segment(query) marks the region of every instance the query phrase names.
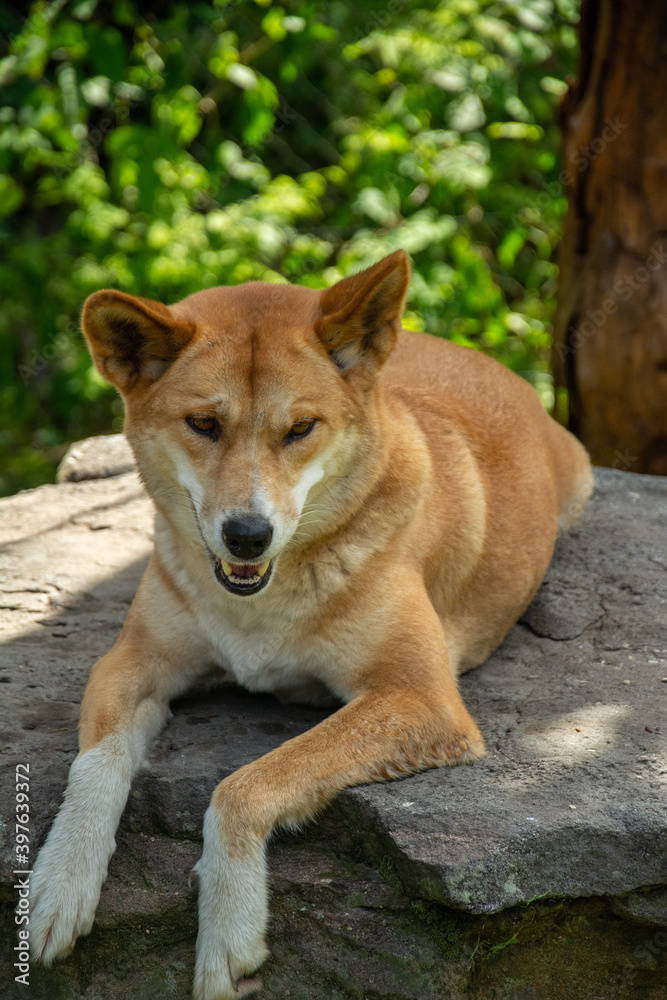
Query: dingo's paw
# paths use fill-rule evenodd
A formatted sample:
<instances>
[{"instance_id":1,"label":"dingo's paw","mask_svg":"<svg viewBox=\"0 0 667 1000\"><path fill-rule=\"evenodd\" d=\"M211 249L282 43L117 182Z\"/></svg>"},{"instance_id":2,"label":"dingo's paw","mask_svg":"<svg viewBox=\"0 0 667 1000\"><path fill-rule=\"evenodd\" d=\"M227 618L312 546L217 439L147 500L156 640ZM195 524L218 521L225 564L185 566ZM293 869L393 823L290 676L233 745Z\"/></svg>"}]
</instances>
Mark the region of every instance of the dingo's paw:
<instances>
[{"instance_id":1,"label":"dingo's paw","mask_svg":"<svg viewBox=\"0 0 667 1000\"><path fill-rule=\"evenodd\" d=\"M199 882L199 927L194 986L194 1000L227 1000L256 991L262 983L254 974L269 954L264 939L268 915L268 906L264 852L263 845L247 845L242 856L231 856L221 837L215 814L209 808L204 821L204 850L194 872Z\"/></svg>"},{"instance_id":2,"label":"dingo's paw","mask_svg":"<svg viewBox=\"0 0 667 1000\"><path fill-rule=\"evenodd\" d=\"M33 958L48 966L56 958L70 954L77 937L90 933L109 861L115 847L114 828L110 823L98 822L96 827L84 825L78 814L65 806L58 815L46 841L39 853L29 884L30 912L30 944Z\"/></svg>"},{"instance_id":3,"label":"dingo's paw","mask_svg":"<svg viewBox=\"0 0 667 1000\"><path fill-rule=\"evenodd\" d=\"M253 975L269 954L262 937L251 943L241 952L233 955L223 941L216 940L211 928L200 928L197 947L197 956L193 995L196 1000L234 1000L240 996L252 993L261 987L261 979Z\"/></svg>"},{"instance_id":4,"label":"dingo's paw","mask_svg":"<svg viewBox=\"0 0 667 1000\"><path fill-rule=\"evenodd\" d=\"M30 879L30 944L33 958L49 967L56 957L64 957L71 952L77 938L91 931L106 869L106 864L101 870L82 857L73 855L65 849L59 858L51 857L54 853L48 842L39 857Z\"/></svg>"},{"instance_id":5,"label":"dingo's paw","mask_svg":"<svg viewBox=\"0 0 667 1000\"><path fill-rule=\"evenodd\" d=\"M30 881L30 942L33 958L49 966L56 957L68 955L77 938L90 932L110 858L115 848L114 834L129 790L130 766L121 737L109 736L93 749L80 754L72 764L64 803L38 856Z\"/></svg>"}]
</instances>

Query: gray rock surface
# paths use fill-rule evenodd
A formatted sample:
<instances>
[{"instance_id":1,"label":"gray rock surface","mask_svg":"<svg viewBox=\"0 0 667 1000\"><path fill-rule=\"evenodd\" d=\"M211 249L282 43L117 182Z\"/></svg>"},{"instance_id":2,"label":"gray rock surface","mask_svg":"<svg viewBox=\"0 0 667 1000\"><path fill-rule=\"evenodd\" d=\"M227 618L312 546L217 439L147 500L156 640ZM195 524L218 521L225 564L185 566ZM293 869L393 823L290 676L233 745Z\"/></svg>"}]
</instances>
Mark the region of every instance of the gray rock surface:
<instances>
[{"instance_id":1,"label":"gray rock surface","mask_svg":"<svg viewBox=\"0 0 667 1000\"><path fill-rule=\"evenodd\" d=\"M122 433L114 435L97 436L73 443L64 456L57 470L57 483L73 482L117 476L134 470L135 466L134 456L128 441Z\"/></svg>"},{"instance_id":2,"label":"gray rock surface","mask_svg":"<svg viewBox=\"0 0 667 1000\"><path fill-rule=\"evenodd\" d=\"M512 1000L545 996L665 999L667 940L656 943L667 916L667 481L597 469L595 494L581 519L559 543L544 584L527 613L488 662L462 679L463 695L487 740L488 757L477 764L346 791L301 837L281 836L273 845L271 863L274 883L272 959L265 975L267 997L320 997L318 982L336 982L321 997L493 997ZM11 926L14 772L16 762L29 762L31 774L31 849L34 856L59 804L76 748L76 713L91 664L110 647L119 632L151 548L152 509L135 472L43 487L0 501L0 763L2 779L1 897L4 917ZM203 812L219 779L321 720L325 711L279 704L234 688L210 688L180 701L134 785L93 933L66 962L47 974L35 970L33 998L186 997L195 929L193 895L186 876L198 854ZM618 992L578 992L594 964L561 993L533 993L532 982L548 981L561 936L545 931L543 951L534 950L530 934L565 913L581 943L587 928L608 928L611 962L622 962ZM111 940L130 929L142 944L120 987L101 977ZM492 967L517 984L529 966L514 959L517 933L539 966L523 993L487 979ZM300 964L311 985L290 993L288 970ZM154 959L156 977L169 967L174 989L150 986ZM304 954L309 948L320 956L310 972ZM484 948L488 934L511 937ZM474 964L481 953L493 961Z\"/></svg>"}]
</instances>

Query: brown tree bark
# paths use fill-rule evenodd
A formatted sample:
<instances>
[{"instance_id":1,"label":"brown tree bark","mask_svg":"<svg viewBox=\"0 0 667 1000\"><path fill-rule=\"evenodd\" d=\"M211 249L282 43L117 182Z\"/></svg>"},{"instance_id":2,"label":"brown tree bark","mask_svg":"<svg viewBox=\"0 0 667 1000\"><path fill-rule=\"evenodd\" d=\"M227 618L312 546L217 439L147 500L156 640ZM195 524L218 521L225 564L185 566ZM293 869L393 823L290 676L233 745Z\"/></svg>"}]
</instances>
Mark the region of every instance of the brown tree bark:
<instances>
[{"instance_id":1,"label":"brown tree bark","mask_svg":"<svg viewBox=\"0 0 667 1000\"><path fill-rule=\"evenodd\" d=\"M554 326L553 366L558 399L560 386L568 390L569 426L589 449L594 463L639 472L667 475L667 0L584 0L582 7L580 72L563 103L564 162L560 179L569 196L569 208L559 256L560 286Z\"/></svg>"}]
</instances>

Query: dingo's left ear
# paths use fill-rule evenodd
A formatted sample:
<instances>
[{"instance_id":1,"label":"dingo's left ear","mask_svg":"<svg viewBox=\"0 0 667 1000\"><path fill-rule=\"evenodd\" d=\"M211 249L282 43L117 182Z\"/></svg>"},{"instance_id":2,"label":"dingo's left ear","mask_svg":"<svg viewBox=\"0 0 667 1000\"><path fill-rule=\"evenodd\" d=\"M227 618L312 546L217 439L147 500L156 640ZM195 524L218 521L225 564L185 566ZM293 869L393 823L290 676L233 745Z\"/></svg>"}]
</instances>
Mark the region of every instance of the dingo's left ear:
<instances>
[{"instance_id":1,"label":"dingo's left ear","mask_svg":"<svg viewBox=\"0 0 667 1000\"><path fill-rule=\"evenodd\" d=\"M410 279L409 263L405 251L398 250L366 270L342 280L321 294L320 304L321 314L315 325L315 330L337 367L345 374L370 383L393 349L400 330L400 323Z\"/></svg>"},{"instance_id":2,"label":"dingo's left ear","mask_svg":"<svg viewBox=\"0 0 667 1000\"><path fill-rule=\"evenodd\" d=\"M100 374L124 393L136 387L154 382L161 377L194 335L195 323L176 319L167 307L156 301L140 298L115 290L102 290L92 294L85 302L82 317L82 325L93 359Z\"/></svg>"}]
</instances>

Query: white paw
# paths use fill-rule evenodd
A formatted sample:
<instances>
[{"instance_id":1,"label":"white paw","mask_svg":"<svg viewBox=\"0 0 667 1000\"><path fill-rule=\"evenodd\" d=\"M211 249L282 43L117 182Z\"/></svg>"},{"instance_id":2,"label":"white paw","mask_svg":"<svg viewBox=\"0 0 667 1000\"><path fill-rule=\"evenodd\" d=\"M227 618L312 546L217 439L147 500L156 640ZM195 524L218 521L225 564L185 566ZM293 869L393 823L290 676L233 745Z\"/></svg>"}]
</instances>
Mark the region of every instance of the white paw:
<instances>
[{"instance_id":1,"label":"white paw","mask_svg":"<svg viewBox=\"0 0 667 1000\"><path fill-rule=\"evenodd\" d=\"M95 748L78 756L71 767L65 799L30 876L30 944L33 958L49 966L56 957L68 955L77 939L91 930L108 864L115 847L114 835L129 789L129 764L117 738L110 736Z\"/></svg>"},{"instance_id":2,"label":"white paw","mask_svg":"<svg viewBox=\"0 0 667 1000\"><path fill-rule=\"evenodd\" d=\"M240 996L254 992L261 987L261 979L253 974L266 959L268 952L262 937L246 949L244 954L232 955L224 944L211 942L202 941L201 931L198 938L196 967L193 992L194 1000L232 1000Z\"/></svg>"},{"instance_id":3,"label":"white paw","mask_svg":"<svg viewBox=\"0 0 667 1000\"><path fill-rule=\"evenodd\" d=\"M204 851L195 868L199 881L199 930L193 995L196 1000L231 1000L259 989L262 983L254 974L269 954L264 939L268 916L266 868L263 845L248 847L241 857L230 856L222 842L215 816L209 808L204 821Z\"/></svg>"},{"instance_id":4,"label":"white paw","mask_svg":"<svg viewBox=\"0 0 667 1000\"><path fill-rule=\"evenodd\" d=\"M48 966L56 958L70 953L77 938L91 930L107 866L107 857L103 861L88 857L74 845L69 848L63 844L62 836L50 837L40 853L30 880L30 945L33 958Z\"/></svg>"}]
</instances>

